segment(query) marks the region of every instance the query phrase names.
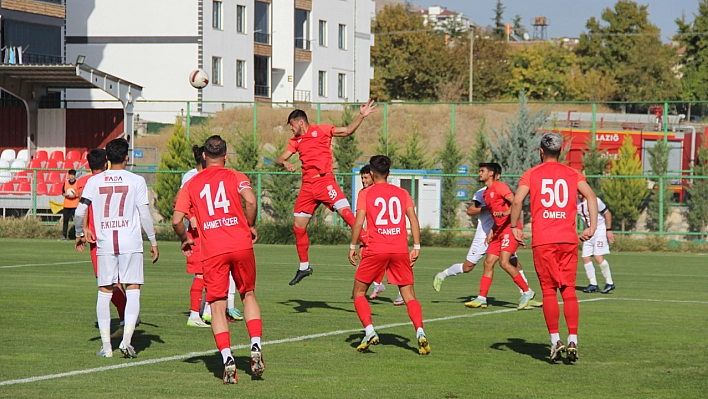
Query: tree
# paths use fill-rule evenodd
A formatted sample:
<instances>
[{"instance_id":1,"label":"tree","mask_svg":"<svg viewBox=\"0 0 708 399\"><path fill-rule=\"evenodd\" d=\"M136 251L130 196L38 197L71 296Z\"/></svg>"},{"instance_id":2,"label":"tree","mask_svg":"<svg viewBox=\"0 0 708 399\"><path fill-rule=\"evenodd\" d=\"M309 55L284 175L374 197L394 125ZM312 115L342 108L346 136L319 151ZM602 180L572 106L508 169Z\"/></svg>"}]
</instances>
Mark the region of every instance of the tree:
<instances>
[{"instance_id":1,"label":"tree","mask_svg":"<svg viewBox=\"0 0 708 399\"><path fill-rule=\"evenodd\" d=\"M377 144L374 150L375 155L384 155L388 156L391 160L391 168L393 169L400 168L400 164L398 156L399 144L397 141L392 139L390 135L384 134L384 130L380 130L377 134Z\"/></svg>"},{"instance_id":2,"label":"tree","mask_svg":"<svg viewBox=\"0 0 708 399\"><path fill-rule=\"evenodd\" d=\"M442 184L442 192L441 219L443 228L453 228L458 226L457 211L459 201L456 196L457 181L457 177L453 176L444 176ZM458 142L452 132L447 132L445 139L445 145L437 154L437 161L442 165L442 174L456 174L458 169L462 164L463 156Z\"/></svg>"},{"instance_id":3,"label":"tree","mask_svg":"<svg viewBox=\"0 0 708 399\"><path fill-rule=\"evenodd\" d=\"M700 0L698 6L698 14L694 14L694 18L693 22L687 22L685 16L676 20L678 30L674 40L678 42L680 46L685 46L685 52L679 60L681 76L681 100L693 101L708 98L708 37L704 34L708 29L708 0ZM690 116L690 107L687 114Z\"/></svg>"},{"instance_id":4,"label":"tree","mask_svg":"<svg viewBox=\"0 0 708 399\"><path fill-rule=\"evenodd\" d=\"M584 172L586 176L595 175L603 175L605 172L610 161L610 159L607 155L607 149L600 149L601 141L588 139L586 143L586 150L583 150L582 161ZM599 195L602 180L598 178L588 178L587 181L595 193Z\"/></svg>"},{"instance_id":5,"label":"tree","mask_svg":"<svg viewBox=\"0 0 708 399\"><path fill-rule=\"evenodd\" d=\"M495 40L501 41L506 38L506 29L505 24L503 20L503 13L506 7L502 4L501 0L497 0L496 6L494 10L495 16L491 19L494 21L493 36Z\"/></svg>"},{"instance_id":6,"label":"tree","mask_svg":"<svg viewBox=\"0 0 708 399\"><path fill-rule=\"evenodd\" d=\"M639 178L609 178L601 187L602 198L612 212L613 225L619 225L623 232L634 225L639 217L643 203L648 194L646 180ZM639 176L643 174L641 162L637 153L637 148L633 145L631 136L626 135L621 148L619 150L618 159L612 162L612 167L610 171L610 176Z\"/></svg>"},{"instance_id":7,"label":"tree","mask_svg":"<svg viewBox=\"0 0 708 399\"><path fill-rule=\"evenodd\" d=\"M430 162L427 156L427 151L421 140L422 139L419 133L418 124L414 122L412 133L408 135L404 143L403 152L397 158L400 168L404 169L419 170L426 169L430 166Z\"/></svg>"},{"instance_id":8,"label":"tree","mask_svg":"<svg viewBox=\"0 0 708 399\"><path fill-rule=\"evenodd\" d=\"M355 134L349 136L336 138L334 147L332 152L339 172L351 173L353 167L356 161L363 153L358 147L358 140ZM336 126L347 126L355 119L351 106L345 106L339 121L334 121ZM351 197L352 193L352 178L346 177L341 185L342 190L346 197Z\"/></svg>"},{"instance_id":9,"label":"tree","mask_svg":"<svg viewBox=\"0 0 708 399\"><path fill-rule=\"evenodd\" d=\"M482 117L480 124L477 131L475 146L471 149L469 157L470 163L470 170L471 174L476 175L478 170L479 163L489 162L491 158L489 143L489 140L486 127L486 118ZM477 179L472 179L475 183L471 185L472 191L470 194L477 191L482 187L482 183L479 183Z\"/></svg>"},{"instance_id":10,"label":"tree","mask_svg":"<svg viewBox=\"0 0 708 399\"><path fill-rule=\"evenodd\" d=\"M579 98L582 94L577 91L578 87L574 84L575 74L580 74L580 68L575 54L567 48L549 43L544 45L526 47L519 51L513 53L511 57L511 79L508 86L509 94L516 95L522 90L526 92L528 97L535 100L571 100Z\"/></svg>"},{"instance_id":11,"label":"tree","mask_svg":"<svg viewBox=\"0 0 708 399\"><path fill-rule=\"evenodd\" d=\"M688 195L687 204L689 211L686 215L691 231L698 231L706 233L706 229L708 226L708 179L704 177L708 176L708 148L701 148L698 152L698 161L693 170L693 176L700 176L704 179L694 179L692 184L688 189Z\"/></svg>"},{"instance_id":12,"label":"tree","mask_svg":"<svg viewBox=\"0 0 708 399\"><path fill-rule=\"evenodd\" d=\"M508 92L507 88L511 77L510 64L508 58L508 46L506 42L499 42L486 37L479 37L474 40L473 81L473 101L484 101L500 99Z\"/></svg>"},{"instance_id":13,"label":"tree","mask_svg":"<svg viewBox=\"0 0 708 399\"><path fill-rule=\"evenodd\" d=\"M534 112L528 107L526 94L522 90L519 94L519 108L515 119L508 119L501 130L492 129L493 139L488 140L493 162L497 162L503 167L503 176L514 175L520 175L526 170L538 164L540 160L537 148L538 148L541 135L538 131L543 124L548 114L548 109L544 108ZM515 191L518 184L518 177L505 177L501 178Z\"/></svg>"},{"instance_id":14,"label":"tree","mask_svg":"<svg viewBox=\"0 0 708 399\"><path fill-rule=\"evenodd\" d=\"M228 157L229 165L241 172L248 172L257 171L258 169L260 157L260 152L257 137L253 137L252 133L236 128L234 148L237 157Z\"/></svg>"},{"instance_id":15,"label":"tree","mask_svg":"<svg viewBox=\"0 0 708 399\"><path fill-rule=\"evenodd\" d=\"M524 34L528 33L528 31L526 27L522 24L522 16L518 14L512 19L512 21L514 34L519 37L523 39Z\"/></svg>"},{"instance_id":16,"label":"tree","mask_svg":"<svg viewBox=\"0 0 708 399\"><path fill-rule=\"evenodd\" d=\"M679 82L673 69L676 63L675 51L662 43L659 29L648 20L648 6L639 6L636 2L628 0L618 0L613 9L607 8L602 12L601 19L608 24L603 26L595 17L591 17L586 24L588 33L581 35L576 52L580 58L584 72L595 70L614 75L618 89L611 99L623 101L635 101L663 99L673 99L677 97Z\"/></svg>"},{"instance_id":17,"label":"tree","mask_svg":"<svg viewBox=\"0 0 708 399\"><path fill-rule=\"evenodd\" d=\"M281 173L268 175L263 180L264 190L269 201L269 206L272 217L277 221L291 222L293 219L293 207L298 195L301 177L298 173L283 172L281 168L274 163L277 158L287 147L287 139L282 139L275 145L275 150L266 154L266 158L269 162L268 171L277 172ZM289 162L296 163L298 159L291 159ZM294 157L298 157L295 153Z\"/></svg>"},{"instance_id":18,"label":"tree","mask_svg":"<svg viewBox=\"0 0 708 399\"><path fill-rule=\"evenodd\" d=\"M162 156L157 170L166 172L157 174L155 191L158 199L157 204L157 208L161 215L167 220L171 220L174 210L174 199L180 188L182 175L181 173L170 173L173 171L186 171L194 167L195 163L193 155L189 144L186 139L185 133L185 129L181 122L180 118L177 118L173 129L173 134L168 141L166 145L168 152Z\"/></svg>"},{"instance_id":19,"label":"tree","mask_svg":"<svg viewBox=\"0 0 708 399\"><path fill-rule=\"evenodd\" d=\"M660 216L663 209L663 220L666 221L671 211L670 202L672 191L668 186L668 180L664 178L663 205L661 202L660 194L661 186L658 180L653 181L655 184L653 188L648 206L647 225L650 229L657 230L659 229ZM654 146L647 149L649 156L649 161L653 175L665 177L668 169L670 147L662 140L658 140ZM666 222L664 222L664 228L666 228Z\"/></svg>"}]
</instances>

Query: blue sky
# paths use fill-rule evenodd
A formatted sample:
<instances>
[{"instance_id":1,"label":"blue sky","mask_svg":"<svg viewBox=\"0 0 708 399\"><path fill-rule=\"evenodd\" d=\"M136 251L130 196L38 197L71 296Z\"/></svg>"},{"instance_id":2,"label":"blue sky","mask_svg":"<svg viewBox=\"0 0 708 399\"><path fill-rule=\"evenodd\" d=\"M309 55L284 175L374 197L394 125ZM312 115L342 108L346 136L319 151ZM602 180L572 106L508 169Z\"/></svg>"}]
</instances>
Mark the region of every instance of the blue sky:
<instances>
[{"instance_id":1,"label":"blue sky","mask_svg":"<svg viewBox=\"0 0 708 399\"><path fill-rule=\"evenodd\" d=\"M506 22L510 22L516 14L520 14L524 25L532 32L531 22L534 16L546 16L550 21L547 35L551 38L564 37L578 37L585 29L585 24L590 17L594 16L599 20L602 12L606 7L614 8L616 0L502 0L502 4L506 7L504 14ZM662 40L667 43L676 31L675 19L680 17L684 11L687 20L692 21L694 13L698 12L698 0L641 0L637 2L643 5L648 4L649 20L661 29ZM492 24L493 10L496 6L496 0L412 0L411 3L426 8L431 5L440 5L454 11L461 12L470 17L471 21L481 25Z\"/></svg>"}]
</instances>

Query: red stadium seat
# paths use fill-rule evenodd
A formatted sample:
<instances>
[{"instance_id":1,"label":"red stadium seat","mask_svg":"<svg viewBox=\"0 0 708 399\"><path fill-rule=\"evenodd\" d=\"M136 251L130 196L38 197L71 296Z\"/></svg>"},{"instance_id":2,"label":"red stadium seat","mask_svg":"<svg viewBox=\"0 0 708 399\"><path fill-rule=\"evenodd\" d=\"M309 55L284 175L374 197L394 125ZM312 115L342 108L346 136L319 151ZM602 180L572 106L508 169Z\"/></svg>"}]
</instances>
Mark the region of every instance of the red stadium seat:
<instances>
[{"instance_id":1,"label":"red stadium seat","mask_svg":"<svg viewBox=\"0 0 708 399\"><path fill-rule=\"evenodd\" d=\"M57 150L52 152L49 159L55 161L64 161L64 154L61 150Z\"/></svg>"},{"instance_id":2,"label":"red stadium seat","mask_svg":"<svg viewBox=\"0 0 708 399\"><path fill-rule=\"evenodd\" d=\"M47 183L43 183L39 182L41 183L37 183L36 191L36 195L47 195L48 193L48 188L46 184Z\"/></svg>"},{"instance_id":3,"label":"red stadium seat","mask_svg":"<svg viewBox=\"0 0 708 399\"><path fill-rule=\"evenodd\" d=\"M49 159L49 157L46 151L44 150L39 150L34 154L33 159L34 160L45 161Z\"/></svg>"},{"instance_id":4,"label":"red stadium seat","mask_svg":"<svg viewBox=\"0 0 708 399\"><path fill-rule=\"evenodd\" d=\"M87 156L89 152L90 151L84 151L81 157L81 161L86 160L87 160Z\"/></svg>"},{"instance_id":5,"label":"red stadium seat","mask_svg":"<svg viewBox=\"0 0 708 399\"><path fill-rule=\"evenodd\" d=\"M24 195L31 194L31 187L30 183L26 182L28 183L22 183L18 185L17 190L12 193L15 195Z\"/></svg>"},{"instance_id":6,"label":"red stadium seat","mask_svg":"<svg viewBox=\"0 0 708 399\"><path fill-rule=\"evenodd\" d=\"M15 173L15 174L12 181L14 183L18 183L25 182L29 181L31 174L32 176L32 171L31 171L26 170Z\"/></svg>"},{"instance_id":7,"label":"red stadium seat","mask_svg":"<svg viewBox=\"0 0 708 399\"><path fill-rule=\"evenodd\" d=\"M59 166L57 161L50 160L45 163L44 168L49 169L57 169ZM62 163L63 165L63 162Z\"/></svg>"},{"instance_id":8,"label":"red stadium seat","mask_svg":"<svg viewBox=\"0 0 708 399\"><path fill-rule=\"evenodd\" d=\"M43 165L43 161L38 159L34 159L29 163L28 168L32 169L41 168L42 168Z\"/></svg>"},{"instance_id":9,"label":"red stadium seat","mask_svg":"<svg viewBox=\"0 0 708 399\"><path fill-rule=\"evenodd\" d=\"M77 170L84 169L90 170L90 167L87 160L81 160L78 165L75 169Z\"/></svg>"},{"instance_id":10,"label":"red stadium seat","mask_svg":"<svg viewBox=\"0 0 708 399\"><path fill-rule=\"evenodd\" d=\"M0 185L0 195L10 194L14 193L15 189L14 188L14 183L10 182L6 183L4 183Z\"/></svg>"},{"instance_id":11,"label":"red stadium seat","mask_svg":"<svg viewBox=\"0 0 708 399\"><path fill-rule=\"evenodd\" d=\"M77 161L81 160L81 156L80 152L75 150L70 150L72 151L68 151L66 155L65 161Z\"/></svg>"},{"instance_id":12,"label":"red stadium seat","mask_svg":"<svg viewBox=\"0 0 708 399\"><path fill-rule=\"evenodd\" d=\"M51 173L50 171L46 179L46 182L51 184L58 183L63 183L62 173L57 171L52 171Z\"/></svg>"},{"instance_id":13,"label":"red stadium seat","mask_svg":"<svg viewBox=\"0 0 708 399\"><path fill-rule=\"evenodd\" d=\"M36 176L36 181L39 182L46 182L46 173L42 171L37 171Z\"/></svg>"},{"instance_id":14,"label":"red stadium seat","mask_svg":"<svg viewBox=\"0 0 708 399\"><path fill-rule=\"evenodd\" d=\"M62 189L63 183L55 183L57 184L52 184L49 190L48 196L61 196L62 194Z\"/></svg>"}]
</instances>

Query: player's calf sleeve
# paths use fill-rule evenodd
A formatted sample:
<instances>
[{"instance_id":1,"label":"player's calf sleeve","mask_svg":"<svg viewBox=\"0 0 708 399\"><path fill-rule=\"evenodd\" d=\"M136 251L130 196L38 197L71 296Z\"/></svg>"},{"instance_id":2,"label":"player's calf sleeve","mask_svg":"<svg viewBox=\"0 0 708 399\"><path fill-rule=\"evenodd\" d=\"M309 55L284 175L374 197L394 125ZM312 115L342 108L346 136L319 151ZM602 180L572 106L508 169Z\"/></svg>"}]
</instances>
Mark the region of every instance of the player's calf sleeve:
<instances>
[{"instance_id":1,"label":"player's calf sleeve","mask_svg":"<svg viewBox=\"0 0 708 399\"><path fill-rule=\"evenodd\" d=\"M111 301L111 303L115 306L119 316L120 322L124 321L125 316L126 298L125 293L120 289L114 286Z\"/></svg>"},{"instance_id":2,"label":"player's calf sleeve","mask_svg":"<svg viewBox=\"0 0 708 399\"><path fill-rule=\"evenodd\" d=\"M111 346L110 333L110 309L109 305L111 300L111 293L107 293L100 291L98 291L96 310L98 324L103 346L107 348Z\"/></svg>"},{"instance_id":3,"label":"player's calf sleeve","mask_svg":"<svg viewBox=\"0 0 708 399\"><path fill-rule=\"evenodd\" d=\"M204 279L195 277L193 280L190 290L190 310L199 313L200 309L202 297L202 291L204 287Z\"/></svg>"},{"instance_id":4,"label":"player's calf sleeve","mask_svg":"<svg viewBox=\"0 0 708 399\"><path fill-rule=\"evenodd\" d=\"M294 232L296 240L296 247L301 264L309 261L308 255L309 247L309 240L307 230L302 228L297 227L293 227Z\"/></svg>"},{"instance_id":5,"label":"player's calf sleeve","mask_svg":"<svg viewBox=\"0 0 708 399\"><path fill-rule=\"evenodd\" d=\"M550 334L558 333L559 329L558 327L559 323L560 311L559 304L557 299L556 292L554 288L547 288L543 290L543 311L548 330Z\"/></svg>"},{"instance_id":6,"label":"player's calf sleeve","mask_svg":"<svg viewBox=\"0 0 708 399\"><path fill-rule=\"evenodd\" d=\"M365 296L359 296L354 299L354 306L357 314L361 322L364 327L368 326L372 324L371 311L370 306Z\"/></svg>"},{"instance_id":7,"label":"player's calf sleeve","mask_svg":"<svg viewBox=\"0 0 708 399\"><path fill-rule=\"evenodd\" d=\"M459 263L457 263L448 268L443 271L443 275L448 276L454 276L460 274L464 272L463 268L463 264Z\"/></svg>"},{"instance_id":8,"label":"player's calf sleeve","mask_svg":"<svg viewBox=\"0 0 708 399\"><path fill-rule=\"evenodd\" d=\"M419 302L415 299L406 303L408 314L416 330L423 327L422 312L422 308Z\"/></svg>"},{"instance_id":9,"label":"player's calf sleeve","mask_svg":"<svg viewBox=\"0 0 708 399\"><path fill-rule=\"evenodd\" d=\"M591 285L597 285L596 275L594 266L592 262L592 261L584 264L584 268L586 272L586 276L587 276Z\"/></svg>"},{"instance_id":10,"label":"player's calf sleeve","mask_svg":"<svg viewBox=\"0 0 708 399\"><path fill-rule=\"evenodd\" d=\"M564 303L564 315L568 328L569 334L577 335L579 320L579 306L574 287L566 286L561 289L561 293ZM544 299L544 308L546 305Z\"/></svg>"},{"instance_id":11,"label":"player's calf sleeve","mask_svg":"<svg viewBox=\"0 0 708 399\"><path fill-rule=\"evenodd\" d=\"M530 291L529 290L529 288L528 284L525 280L523 275L519 274L516 275L518 276L513 277L513 280L516 285L524 292Z\"/></svg>"},{"instance_id":12,"label":"player's calf sleeve","mask_svg":"<svg viewBox=\"0 0 708 399\"><path fill-rule=\"evenodd\" d=\"M611 275L609 263L605 260L600 264L599 264L602 273L604 278L605 278L607 284L613 284L612 276Z\"/></svg>"},{"instance_id":13,"label":"player's calf sleeve","mask_svg":"<svg viewBox=\"0 0 708 399\"><path fill-rule=\"evenodd\" d=\"M489 290L492 283L492 278L486 276L482 276L480 280L480 285L479 296L485 297L485 299L488 295Z\"/></svg>"},{"instance_id":14,"label":"player's calf sleeve","mask_svg":"<svg viewBox=\"0 0 708 399\"><path fill-rule=\"evenodd\" d=\"M252 339L256 337L260 338L262 335L262 320L260 319L253 319L246 322L246 326L250 337Z\"/></svg>"}]
</instances>

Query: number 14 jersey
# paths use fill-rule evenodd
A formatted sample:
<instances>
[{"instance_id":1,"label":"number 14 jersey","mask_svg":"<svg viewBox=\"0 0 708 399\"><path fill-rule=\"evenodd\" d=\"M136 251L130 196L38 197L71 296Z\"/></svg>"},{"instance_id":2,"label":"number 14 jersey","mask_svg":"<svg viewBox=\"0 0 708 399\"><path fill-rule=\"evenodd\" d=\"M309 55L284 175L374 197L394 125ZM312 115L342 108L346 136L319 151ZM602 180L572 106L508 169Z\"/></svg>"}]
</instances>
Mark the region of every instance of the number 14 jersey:
<instances>
[{"instance_id":1,"label":"number 14 jersey","mask_svg":"<svg viewBox=\"0 0 708 399\"><path fill-rule=\"evenodd\" d=\"M406 224L406 209L414 206L410 195L405 189L386 183L377 183L360 191L357 198L356 211L366 210L366 224L368 233L367 248L372 254L389 253L408 253L408 244Z\"/></svg>"}]
</instances>

